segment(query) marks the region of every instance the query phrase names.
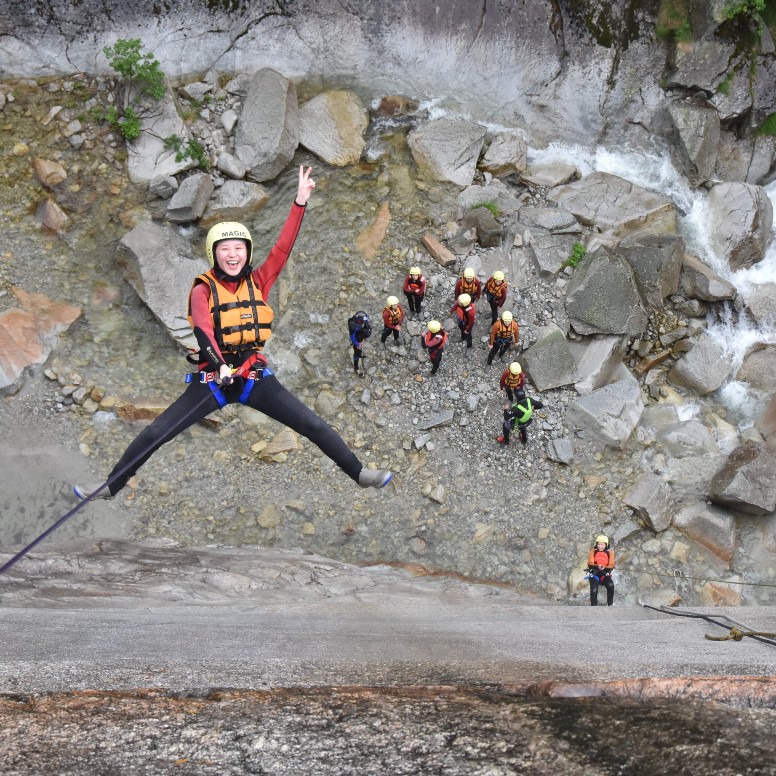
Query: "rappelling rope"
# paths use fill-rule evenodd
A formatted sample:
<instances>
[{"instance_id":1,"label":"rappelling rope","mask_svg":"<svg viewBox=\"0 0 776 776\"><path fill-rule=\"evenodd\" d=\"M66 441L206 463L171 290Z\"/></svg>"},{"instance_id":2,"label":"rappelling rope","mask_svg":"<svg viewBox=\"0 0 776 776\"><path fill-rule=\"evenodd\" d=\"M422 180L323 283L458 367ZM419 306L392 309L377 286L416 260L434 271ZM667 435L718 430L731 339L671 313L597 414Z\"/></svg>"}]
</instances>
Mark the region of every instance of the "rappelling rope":
<instances>
[{"instance_id":1,"label":"rappelling rope","mask_svg":"<svg viewBox=\"0 0 776 776\"><path fill-rule=\"evenodd\" d=\"M735 626L730 626L724 623L720 622L712 616L687 612L681 612L663 607L656 607L642 603L643 608L651 609L658 612L675 616L702 619L720 627L729 629L729 633L725 636L721 637L715 637L704 634L706 639L716 641L721 641L732 640L739 641L748 636L756 640L771 646L776 646L776 633L760 632L748 630L744 631ZM730 620L726 615L720 615L720 617ZM748 627L740 623L737 623L743 628Z\"/></svg>"},{"instance_id":2,"label":"rappelling rope","mask_svg":"<svg viewBox=\"0 0 776 776\"><path fill-rule=\"evenodd\" d=\"M100 486L26 546L0 567L0 574L4 573L14 565L37 545L78 512L101 492L125 475L139 461L144 457L151 448L150 444L117 472L110 477L104 484ZM221 384L228 385L234 377L244 376L251 368L255 360L248 359L245 363L233 372L232 377L225 378ZM213 399L213 393L207 393L181 420L181 422L195 413L206 403Z\"/></svg>"},{"instance_id":3,"label":"rappelling rope","mask_svg":"<svg viewBox=\"0 0 776 776\"><path fill-rule=\"evenodd\" d=\"M730 631L726 636L720 636L718 637L705 634L706 639L714 641L723 641L730 640L741 641L745 637L754 637L758 636L770 639L776 639L776 633L771 632L749 631L742 631L736 626L731 626Z\"/></svg>"},{"instance_id":4,"label":"rappelling rope","mask_svg":"<svg viewBox=\"0 0 776 776\"><path fill-rule=\"evenodd\" d=\"M648 575L669 578L677 581L682 580L689 580L711 582L727 585L744 585L756 587L771 587L776 588L776 583L755 582L736 580L725 580L687 575L681 569L676 569L669 574L653 571L625 568L618 566L616 570L621 573L647 574Z\"/></svg>"}]
</instances>

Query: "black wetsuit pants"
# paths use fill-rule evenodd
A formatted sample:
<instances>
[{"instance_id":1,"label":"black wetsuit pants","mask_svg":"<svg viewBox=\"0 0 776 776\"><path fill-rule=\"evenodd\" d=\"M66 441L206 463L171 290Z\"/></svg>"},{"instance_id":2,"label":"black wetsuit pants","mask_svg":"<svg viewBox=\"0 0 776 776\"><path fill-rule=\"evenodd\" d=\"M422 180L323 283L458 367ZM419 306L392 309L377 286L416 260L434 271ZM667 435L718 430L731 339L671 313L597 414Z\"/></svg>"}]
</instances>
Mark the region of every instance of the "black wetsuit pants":
<instances>
[{"instance_id":1,"label":"black wetsuit pants","mask_svg":"<svg viewBox=\"0 0 776 776\"><path fill-rule=\"evenodd\" d=\"M363 465L336 431L282 385L274 375L270 374L255 382L246 404L311 440L352 479L356 482ZM111 473L110 478L139 457L109 488L112 495L120 491L141 466L163 445L176 437L189 427L221 407L208 383L192 382L187 390L133 440ZM224 387L222 391L228 403L236 403L245 383L239 378L233 385Z\"/></svg>"},{"instance_id":2,"label":"black wetsuit pants","mask_svg":"<svg viewBox=\"0 0 776 776\"><path fill-rule=\"evenodd\" d=\"M590 587L590 598L591 606L597 606L598 591L601 583L606 587L607 593L607 605L610 606L613 604L614 596L614 583L611 577L607 575L599 582L598 577L593 576L589 579Z\"/></svg>"},{"instance_id":3,"label":"black wetsuit pants","mask_svg":"<svg viewBox=\"0 0 776 776\"><path fill-rule=\"evenodd\" d=\"M503 340L497 338L490 350L487 359L487 363L491 365L497 353L500 359L508 352L512 344L513 340Z\"/></svg>"},{"instance_id":4,"label":"black wetsuit pants","mask_svg":"<svg viewBox=\"0 0 776 776\"><path fill-rule=\"evenodd\" d=\"M409 312L414 313L421 314L421 306L425 295L418 295L410 293L404 293L407 300Z\"/></svg>"},{"instance_id":5,"label":"black wetsuit pants","mask_svg":"<svg viewBox=\"0 0 776 776\"><path fill-rule=\"evenodd\" d=\"M381 343L385 343L388 338L392 332L394 342L398 342L399 338L399 329L395 329L385 326L381 334Z\"/></svg>"}]
</instances>

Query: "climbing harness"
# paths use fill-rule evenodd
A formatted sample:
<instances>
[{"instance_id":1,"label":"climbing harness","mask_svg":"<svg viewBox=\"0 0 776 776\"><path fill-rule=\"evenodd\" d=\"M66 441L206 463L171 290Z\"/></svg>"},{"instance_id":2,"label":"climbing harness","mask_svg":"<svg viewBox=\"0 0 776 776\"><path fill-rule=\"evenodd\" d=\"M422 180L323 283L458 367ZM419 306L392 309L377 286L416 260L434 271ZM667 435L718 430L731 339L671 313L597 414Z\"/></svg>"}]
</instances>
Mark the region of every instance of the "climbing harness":
<instances>
[{"instance_id":1,"label":"climbing harness","mask_svg":"<svg viewBox=\"0 0 776 776\"><path fill-rule=\"evenodd\" d=\"M104 483L59 519L31 542L19 551L0 567L0 574L3 574L41 542L72 517L97 496L102 491L121 478L139 461L147 454L149 448L145 448L137 455ZM246 388L249 395L248 384L252 388L256 379L250 380L250 372L261 372L261 378L273 372L266 367L261 370L250 370L258 357L248 359L245 363L235 370L230 378L226 378L220 386L213 382L207 382L211 386L212 394L206 394L190 411L185 417L189 417L194 414L215 395L222 408L226 402L221 391L222 386L230 384L235 377L246 377ZM242 396L247 396L244 388L239 401L242 401ZM224 404L220 404L223 398Z\"/></svg>"}]
</instances>

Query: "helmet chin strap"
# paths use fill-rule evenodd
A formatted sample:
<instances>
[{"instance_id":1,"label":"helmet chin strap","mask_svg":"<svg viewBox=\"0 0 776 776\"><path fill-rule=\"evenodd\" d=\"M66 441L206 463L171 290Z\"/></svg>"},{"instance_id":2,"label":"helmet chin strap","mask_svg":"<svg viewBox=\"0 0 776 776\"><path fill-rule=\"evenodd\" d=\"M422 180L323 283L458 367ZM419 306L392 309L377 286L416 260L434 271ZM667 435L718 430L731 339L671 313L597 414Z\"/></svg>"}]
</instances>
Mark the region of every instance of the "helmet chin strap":
<instances>
[{"instance_id":1,"label":"helmet chin strap","mask_svg":"<svg viewBox=\"0 0 776 776\"><path fill-rule=\"evenodd\" d=\"M238 275L230 275L222 270L216 261L213 268L213 273L218 280L228 282L235 282L241 279L249 276L252 271L252 268L249 262L246 263Z\"/></svg>"}]
</instances>

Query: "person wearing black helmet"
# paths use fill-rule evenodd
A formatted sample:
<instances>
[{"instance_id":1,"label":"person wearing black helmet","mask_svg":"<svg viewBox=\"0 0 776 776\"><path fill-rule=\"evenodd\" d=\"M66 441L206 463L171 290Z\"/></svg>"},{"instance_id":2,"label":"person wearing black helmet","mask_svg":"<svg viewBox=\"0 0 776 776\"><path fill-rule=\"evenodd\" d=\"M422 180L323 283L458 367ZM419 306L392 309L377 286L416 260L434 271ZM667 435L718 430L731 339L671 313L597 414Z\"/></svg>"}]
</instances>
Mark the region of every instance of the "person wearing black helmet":
<instances>
[{"instance_id":1,"label":"person wearing black helmet","mask_svg":"<svg viewBox=\"0 0 776 776\"><path fill-rule=\"evenodd\" d=\"M363 311L358 311L348 319L348 327L351 344L353 348L353 364L354 372L361 377L366 377L364 369L359 370L359 364L360 360L364 359L363 352L363 344L371 335L371 321L369 315Z\"/></svg>"},{"instance_id":2,"label":"person wearing black helmet","mask_svg":"<svg viewBox=\"0 0 776 776\"><path fill-rule=\"evenodd\" d=\"M269 367L263 349L272 334L273 311L267 302L270 290L286 263L300 229L307 202L315 185L310 169L300 166L297 194L278 240L263 263L257 269L252 266L252 238L245 226L235 222L219 223L211 228L206 238L206 253L211 266L209 270L196 277L189 295L188 317L199 346L198 371L187 375L188 389L136 437L113 469L108 479L111 484L75 485L73 491L81 499L92 497L109 498L117 494L134 474L160 447L203 418L228 404L238 402L248 405L311 440L349 476L362 487L383 487L393 478L389 470L365 468L337 432L283 386ZM236 370L240 376L233 379Z\"/></svg>"},{"instance_id":3,"label":"person wearing black helmet","mask_svg":"<svg viewBox=\"0 0 776 776\"><path fill-rule=\"evenodd\" d=\"M514 403L504 405L504 419L502 429L502 434L497 437L497 442L506 445L510 445L510 433L517 426L519 439L524 447L527 443L527 427L531 424L534 410L544 408L544 403L537 399L532 399L527 396L524 390L519 388L514 391Z\"/></svg>"}]
</instances>

